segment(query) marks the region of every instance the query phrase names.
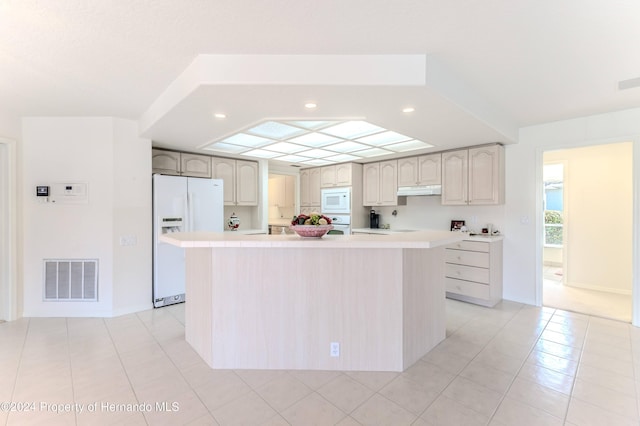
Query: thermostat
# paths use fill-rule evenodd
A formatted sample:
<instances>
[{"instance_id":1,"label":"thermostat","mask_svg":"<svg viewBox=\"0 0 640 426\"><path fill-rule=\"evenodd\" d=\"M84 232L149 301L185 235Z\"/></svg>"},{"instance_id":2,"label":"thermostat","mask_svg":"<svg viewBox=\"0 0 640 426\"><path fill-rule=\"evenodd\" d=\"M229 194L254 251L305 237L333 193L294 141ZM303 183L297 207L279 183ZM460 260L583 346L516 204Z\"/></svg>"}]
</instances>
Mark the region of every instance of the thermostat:
<instances>
[{"instance_id":1,"label":"thermostat","mask_svg":"<svg viewBox=\"0 0 640 426\"><path fill-rule=\"evenodd\" d=\"M41 197L48 197L49 195L49 186L37 186L36 189L36 196Z\"/></svg>"}]
</instances>

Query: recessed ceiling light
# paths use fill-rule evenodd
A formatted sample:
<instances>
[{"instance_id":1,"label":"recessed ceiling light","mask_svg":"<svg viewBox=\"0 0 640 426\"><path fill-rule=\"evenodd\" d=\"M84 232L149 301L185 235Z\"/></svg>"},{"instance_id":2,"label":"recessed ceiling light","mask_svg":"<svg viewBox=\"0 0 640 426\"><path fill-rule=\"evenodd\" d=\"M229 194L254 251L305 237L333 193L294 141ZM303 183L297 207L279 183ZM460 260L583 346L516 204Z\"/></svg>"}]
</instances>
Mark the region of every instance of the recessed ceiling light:
<instances>
[{"instance_id":1,"label":"recessed ceiling light","mask_svg":"<svg viewBox=\"0 0 640 426\"><path fill-rule=\"evenodd\" d=\"M226 114L222 113L214 113L214 117L219 119L223 119L227 117Z\"/></svg>"},{"instance_id":2,"label":"recessed ceiling light","mask_svg":"<svg viewBox=\"0 0 640 426\"><path fill-rule=\"evenodd\" d=\"M406 113L410 113L415 111L415 108L413 107L406 107L402 109L402 112Z\"/></svg>"},{"instance_id":3,"label":"recessed ceiling light","mask_svg":"<svg viewBox=\"0 0 640 426\"><path fill-rule=\"evenodd\" d=\"M317 107L317 104L312 102L305 103L305 108L309 109L313 109Z\"/></svg>"}]
</instances>

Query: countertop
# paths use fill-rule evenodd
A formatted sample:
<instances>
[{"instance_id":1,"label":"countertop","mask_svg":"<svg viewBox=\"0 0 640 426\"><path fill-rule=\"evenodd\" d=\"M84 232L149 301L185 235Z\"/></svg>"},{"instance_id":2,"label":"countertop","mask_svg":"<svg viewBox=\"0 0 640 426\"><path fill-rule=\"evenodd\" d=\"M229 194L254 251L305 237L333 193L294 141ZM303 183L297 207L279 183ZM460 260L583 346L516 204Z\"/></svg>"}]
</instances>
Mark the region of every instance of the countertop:
<instances>
[{"instance_id":1,"label":"countertop","mask_svg":"<svg viewBox=\"0 0 640 426\"><path fill-rule=\"evenodd\" d=\"M422 231L418 229L399 229L367 228L356 228L352 229L352 233L356 233L382 235L388 236L393 235L409 234ZM489 235L454 232L463 236L462 240L491 242L503 240L504 236L500 234Z\"/></svg>"},{"instance_id":2,"label":"countertop","mask_svg":"<svg viewBox=\"0 0 640 426\"><path fill-rule=\"evenodd\" d=\"M225 233L243 235L265 234L269 233L268 232L267 230L257 229L244 229L240 228L235 231L228 230L228 229L224 231Z\"/></svg>"},{"instance_id":3,"label":"countertop","mask_svg":"<svg viewBox=\"0 0 640 426\"><path fill-rule=\"evenodd\" d=\"M436 230L420 230L412 232L398 232L382 235L326 235L321 238L302 238L295 234L259 235L248 235L237 232L225 232L221 233L207 232L190 232L165 234L160 236L161 241L184 248L203 247L221 248L228 247L266 247L317 248L364 248L368 249L381 248L431 248L450 244L467 239L467 235L455 232Z\"/></svg>"}]
</instances>

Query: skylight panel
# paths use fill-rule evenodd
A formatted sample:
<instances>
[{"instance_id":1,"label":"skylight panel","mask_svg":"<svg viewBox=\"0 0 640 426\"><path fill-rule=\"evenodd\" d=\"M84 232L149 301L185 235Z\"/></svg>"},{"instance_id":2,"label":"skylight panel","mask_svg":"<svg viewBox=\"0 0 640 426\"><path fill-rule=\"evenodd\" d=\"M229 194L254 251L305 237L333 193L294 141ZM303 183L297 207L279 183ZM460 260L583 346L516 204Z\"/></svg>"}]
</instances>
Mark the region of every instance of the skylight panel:
<instances>
[{"instance_id":1,"label":"skylight panel","mask_svg":"<svg viewBox=\"0 0 640 426\"><path fill-rule=\"evenodd\" d=\"M356 155L369 158L369 157L373 157L382 155L393 154L394 152L379 148L371 148L364 150L355 152L352 154Z\"/></svg>"},{"instance_id":2,"label":"skylight panel","mask_svg":"<svg viewBox=\"0 0 640 426\"><path fill-rule=\"evenodd\" d=\"M341 154L333 156L324 158L327 160L337 162L344 162L357 160L363 158L358 156L349 154Z\"/></svg>"},{"instance_id":3,"label":"skylight panel","mask_svg":"<svg viewBox=\"0 0 640 426\"><path fill-rule=\"evenodd\" d=\"M240 153L249 149L248 147L222 143L223 142L218 142L207 146L203 149L207 150L231 153Z\"/></svg>"},{"instance_id":4,"label":"skylight panel","mask_svg":"<svg viewBox=\"0 0 640 426\"><path fill-rule=\"evenodd\" d=\"M312 159L307 161L301 162L306 165L321 166L325 165L334 164L335 163L331 161L327 161L326 159Z\"/></svg>"},{"instance_id":5,"label":"skylight panel","mask_svg":"<svg viewBox=\"0 0 640 426\"><path fill-rule=\"evenodd\" d=\"M418 149L422 149L432 147L434 146L418 140L411 140L409 141L403 142L395 144L383 146L386 149L392 150L396 152L404 152Z\"/></svg>"},{"instance_id":6,"label":"skylight panel","mask_svg":"<svg viewBox=\"0 0 640 426\"><path fill-rule=\"evenodd\" d=\"M356 141L367 144L375 146L379 146L409 140L412 138L392 131L387 131L380 133L356 139Z\"/></svg>"},{"instance_id":7,"label":"skylight panel","mask_svg":"<svg viewBox=\"0 0 640 426\"><path fill-rule=\"evenodd\" d=\"M314 158L323 158L335 155L337 154L334 152L329 151L321 149L314 149L305 151L299 153L299 155L301 155Z\"/></svg>"},{"instance_id":8,"label":"skylight panel","mask_svg":"<svg viewBox=\"0 0 640 426\"><path fill-rule=\"evenodd\" d=\"M297 126L302 127L309 130L314 130L331 125L331 124L338 123L337 121L310 121L301 120L297 121L290 121L287 123Z\"/></svg>"},{"instance_id":9,"label":"skylight panel","mask_svg":"<svg viewBox=\"0 0 640 426\"><path fill-rule=\"evenodd\" d=\"M290 139L289 142L291 142L309 147L316 148L320 147L341 141L342 139L331 136L319 133L310 133Z\"/></svg>"},{"instance_id":10,"label":"skylight panel","mask_svg":"<svg viewBox=\"0 0 640 426\"><path fill-rule=\"evenodd\" d=\"M292 154L309 149L303 146L291 143L285 142L279 142L263 147L266 149L286 154Z\"/></svg>"},{"instance_id":11,"label":"skylight panel","mask_svg":"<svg viewBox=\"0 0 640 426\"><path fill-rule=\"evenodd\" d=\"M253 149L255 150L248 151L243 154L244 155L262 158L273 158L281 155L281 153L279 153L262 149Z\"/></svg>"},{"instance_id":12,"label":"skylight panel","mask_svg":"<svg viewBox=\"0 0 640 426\"><path fill-rule=\"evenodd\" d=\"M322 133L324 133L348 139L352 139L387 130L365 121L348 121L326 128L322 129Z\"/></svg>"},{"instance_id":13,"label":"skylight panel","mask_svg":"<svg viewBox=\"0 0 640 426\"><path fill-rule=\"evenodd\" d=\"M298 155L283 155L285 156L275 157L272 159L276 160L295 163L297 162L301 162L311 160L311 158Z\"/></svg>"},{"instance_id":14,"label":"skylight panel","mask_svg":"<svg viewBox=\"0 0 640 426\"><path fill-rule=\"evenodd\" d=\"M351 152L365 149L370 148L370 146L363 144L351 141L346 141L348 142L343 142L323 147L328 150L344 153L348 153Z\"/></svg>"},{"instance_id":15,"label":"skylight panel","mask_svg":"<svg viewBox=\"0 0 640 426\"><path fill-rule=\"evenodd\" d=\"M247 134L245 133L239 133L226 138L222 142L254 148L262 147L272 142L272 140L265 138Z\"/></svg>"},{"instance_id":16,"label":"skylight panel","mask_svg":"<svg viewBox=\"0 0 640 426\"><path fill-rule=\"evenodd\" d=\"M305 133L305 130L282 123L274 121L267 121L248 130L249 133L273 139L285 139L300 134Z\"/></svg>"}]
</instances>

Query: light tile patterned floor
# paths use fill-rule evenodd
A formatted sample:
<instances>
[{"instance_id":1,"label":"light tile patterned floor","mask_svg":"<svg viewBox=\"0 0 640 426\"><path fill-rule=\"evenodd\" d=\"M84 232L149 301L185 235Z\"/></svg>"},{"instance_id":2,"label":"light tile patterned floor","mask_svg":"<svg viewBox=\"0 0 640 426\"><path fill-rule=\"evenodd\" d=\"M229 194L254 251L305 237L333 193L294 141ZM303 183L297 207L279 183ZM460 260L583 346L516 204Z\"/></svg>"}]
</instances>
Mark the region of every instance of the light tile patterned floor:
<instances>
[{"instance_id":1,"label":"light tile patterned floor","mask_svg":"<svg viewBox=\"0 0 640 426\"><path fill-rule=\"evenodd\" d=\"M279 371L218 371L209 369L184 340L184 304L111 319L77 318L31 318L0 324L0 403L0 424L17 425L41 424L52 425L184 425L412 425L639 425L640 331L629 324L557 310L504 302L492 310L447 299L448 338L404 373L375 372Z\"/></svg>"}]
</instances>

